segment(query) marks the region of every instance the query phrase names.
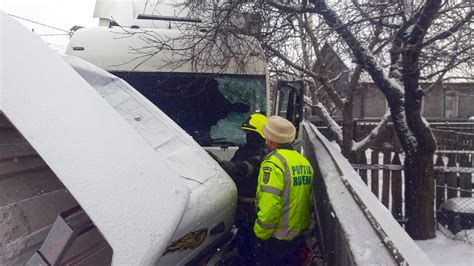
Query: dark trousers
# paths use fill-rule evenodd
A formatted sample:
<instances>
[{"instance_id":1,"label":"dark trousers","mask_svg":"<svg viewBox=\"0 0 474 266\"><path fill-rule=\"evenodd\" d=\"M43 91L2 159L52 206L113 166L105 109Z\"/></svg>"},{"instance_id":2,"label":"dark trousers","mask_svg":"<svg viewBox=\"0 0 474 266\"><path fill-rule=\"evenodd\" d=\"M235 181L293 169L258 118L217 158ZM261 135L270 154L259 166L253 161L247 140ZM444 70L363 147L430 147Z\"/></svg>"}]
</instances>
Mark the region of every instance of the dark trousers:
<instances>
[{"instance_id":1,"label":"dark trousers","mask_svg":"<svg viewBox=\"0 0 474 266\"><path fill-rule=\"evenodd\" d=\"M252 204L238 202L237 209L236 225L239 230L236 236L236 243L239 253L241 260L241 265L256 265L255 259L256 257L256 239L255 235L253 231L253 227L256 219L255 206Z\"/></svg>"},{"instance_id":2,"label":"dark trousers","mask_svg":"<svg viewBox=\"0 0 474 266\"><path fill-rule=\"evenodd\" d=\"M258 239L257 265L270 266L285 265L301 265L303 239L302 237L298 237L290 241L280 240L272 238L265 240Z\"/></svg>"}]
</instances>

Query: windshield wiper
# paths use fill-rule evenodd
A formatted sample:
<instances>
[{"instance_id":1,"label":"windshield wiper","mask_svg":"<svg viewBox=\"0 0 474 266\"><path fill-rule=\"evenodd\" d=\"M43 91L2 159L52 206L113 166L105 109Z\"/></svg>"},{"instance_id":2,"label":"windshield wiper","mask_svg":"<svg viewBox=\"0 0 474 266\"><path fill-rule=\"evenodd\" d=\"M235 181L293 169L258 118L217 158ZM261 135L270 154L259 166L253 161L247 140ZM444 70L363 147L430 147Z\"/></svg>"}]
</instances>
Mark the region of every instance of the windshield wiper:
<instances>
[{"instance_id":1,"label":"windshield wiper","mask_svg":"<svg viewBox=\"0 0 474 266\"><path fill-rule=\"evenodd\" d=\"M228 140L225 139L227 138L215 138L211 140L211 144L214 145L219 145L223 147L236 146L238 146L239 145L233 142Z\"/></svg>"}]
</instances>

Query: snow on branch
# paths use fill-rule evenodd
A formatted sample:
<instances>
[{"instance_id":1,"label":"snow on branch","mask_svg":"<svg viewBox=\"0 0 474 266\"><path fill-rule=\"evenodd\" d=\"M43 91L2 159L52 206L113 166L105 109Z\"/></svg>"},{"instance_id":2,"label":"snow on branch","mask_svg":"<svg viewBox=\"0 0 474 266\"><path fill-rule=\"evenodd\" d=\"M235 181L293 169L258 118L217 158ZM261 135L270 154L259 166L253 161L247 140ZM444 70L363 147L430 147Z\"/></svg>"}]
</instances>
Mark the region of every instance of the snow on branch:
<instances>
[{"instance_id":1,"label":"snow on branch","mask_svg":"<svg viewBox=\"0 0 474 266\"><path fill-rule=\"evenodd\" d=\"M382 136L381 132L387 127L391 114L389 110L387 110L387 111L384 115L381 120L378 124L370 133L370 134L360 141L353 144L352 149L354 152L363 151L369 148L371 144L377 141L380 136Z\"/></svg>"},{"instance_id":2,"label":"snow on branch","mask_svg":"<svg viewBox=\"0 0 474 266\"><path fill-rule=\"evenodd\" d=\"M372 54L367 47L363 46L360 41L356 39L352 32L344 24L331 8L327 6L326 2L322 0L313 0L316 7L315 12L322 16L331 28L332 28L346 41L358 63L368 72L374 81L386 96L386 97L394 100L398 99L401 101L403 95L403 89L399 83L391 80L378 64Z\"/></svg>"},{"instance_id":3,"label":"snow on branch","mask_svg":"<svg viewBox=\"0 0 474 266\"><path fill-rule=\"evenodd\" d=\"M317 104L313 104L311 107L318 115L322 120L326 122L327 125L329 130L333 132L336 138L336 142L340 144L342 143L342 129L332 117L322 103L318 102Z\"/></svg>"}]
</instances>

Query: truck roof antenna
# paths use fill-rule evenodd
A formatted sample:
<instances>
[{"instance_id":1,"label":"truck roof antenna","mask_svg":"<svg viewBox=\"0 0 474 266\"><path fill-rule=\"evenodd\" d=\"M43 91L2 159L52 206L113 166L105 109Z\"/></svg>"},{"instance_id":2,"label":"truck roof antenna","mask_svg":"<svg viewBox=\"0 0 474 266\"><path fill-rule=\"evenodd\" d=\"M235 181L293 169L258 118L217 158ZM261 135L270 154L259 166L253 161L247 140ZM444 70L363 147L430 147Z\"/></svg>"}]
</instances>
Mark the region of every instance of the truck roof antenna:
<instances>
[{"instance_id":1,"label":"truck roof antenna","mask_svg":"<svg viewBox=\"0 0 474 266\"><path fill-rule=\"evenodd\" d=\"M137 19L150 20L157 20L172 21L189 22L198 23L202 23L202 20L198 18L194 18L178 17L166 16L150 15L142 14L138 14Z\"/></svg>"}]
</instances>

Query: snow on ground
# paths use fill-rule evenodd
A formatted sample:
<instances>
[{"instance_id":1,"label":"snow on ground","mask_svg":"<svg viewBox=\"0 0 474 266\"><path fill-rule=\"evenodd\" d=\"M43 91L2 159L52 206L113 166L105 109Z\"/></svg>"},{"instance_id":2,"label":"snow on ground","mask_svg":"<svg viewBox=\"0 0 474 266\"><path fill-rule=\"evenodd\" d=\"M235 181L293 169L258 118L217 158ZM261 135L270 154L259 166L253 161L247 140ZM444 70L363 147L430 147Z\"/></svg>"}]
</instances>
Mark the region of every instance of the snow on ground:
<instances>
[{"instance_id":1,"label":"snow on ground","mask_svg":"<svg viewBox=\"0 0 474 266\"><path fill-rule=\"evenodd\" d=\"M437 230L435 239L420 241L415 241L418 246L425 252L434 265L474 265L474 245L464 242L454 240L447 236L443 231ZM474 230L467 231L460 231L463 233L468 233L474 236Z\"/></svg>"}]
</instances>

